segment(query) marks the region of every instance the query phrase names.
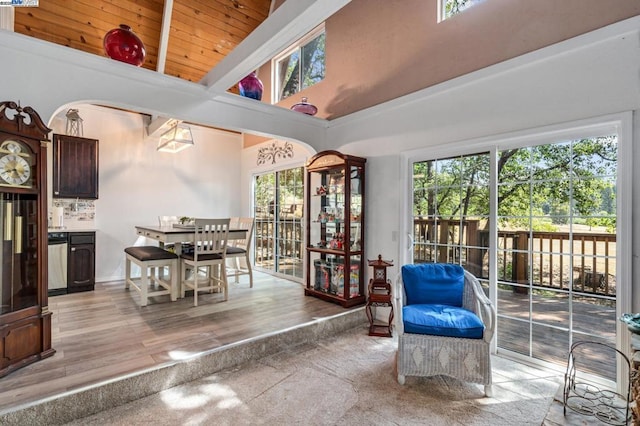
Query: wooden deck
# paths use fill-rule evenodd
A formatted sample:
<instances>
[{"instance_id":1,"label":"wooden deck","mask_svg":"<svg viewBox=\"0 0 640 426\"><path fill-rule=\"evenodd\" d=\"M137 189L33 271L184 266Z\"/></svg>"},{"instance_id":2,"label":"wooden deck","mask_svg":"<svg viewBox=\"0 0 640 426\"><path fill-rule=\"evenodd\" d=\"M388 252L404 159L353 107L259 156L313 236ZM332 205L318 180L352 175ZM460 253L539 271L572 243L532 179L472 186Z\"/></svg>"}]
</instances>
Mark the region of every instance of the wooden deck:
<instances>
[{"instance_id":1,"label":"wooden deck","mask_svg":"<svg viewBox=\"0 0 640 426\"><path fill-rule=\"evenodd\" d=\"M145 308L138 307L138 294L134 290L126 291L122 281L97 284L95 291L51 297L48 302L53 315L53 348L57 351L54 356L16 371L0 379L0 411L67 391L179 359L185 356L305 323L317 318L326 317L345 312L341 306L305 296L300 284L259 273L254 273L254 288L249 288L247 277L242 277L238 285L229 283L229 301L222 303L220 294L204 294L199 297L199 307L193 307L193 299L189 297L171 303L168 296L157 297Z\"/></svg>"},{"instance_id":2,"label":"wooden deck","mask_svg":"<svg viewBox=\"0 0 640 426\"><path fill-rule=\"evenodd\" d=\"M499 293L500 313L509 317L499 317L497 325L499 346L513 352L566 366L569 350L569 332L565 330L569 323L569 304L566 297L535 295L531 303L534 323L530 330L528 323L520 320L528 320L530 303L529 295L502 290ZM616 314L615 307L592 303L577 298L572 304L574 333L571 342L584 341L603 343L615 347ZM574 353L579 359L581 370L615 381L616 355L612 350L598 346L590 348L588 353ZM530 355L529 350L529 338L532 342Z\"/></svg>"}]
</instances>

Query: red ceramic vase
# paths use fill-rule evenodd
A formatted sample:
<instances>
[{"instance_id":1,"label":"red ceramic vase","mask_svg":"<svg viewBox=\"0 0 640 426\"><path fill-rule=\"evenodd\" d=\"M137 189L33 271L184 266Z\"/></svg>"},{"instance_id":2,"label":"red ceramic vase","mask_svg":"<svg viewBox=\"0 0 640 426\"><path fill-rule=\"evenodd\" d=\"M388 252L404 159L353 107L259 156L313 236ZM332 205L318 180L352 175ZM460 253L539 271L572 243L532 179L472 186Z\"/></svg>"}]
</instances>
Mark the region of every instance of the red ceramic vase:
<instances>
[{"instance_id":1,"label":"red ceramic vase","mask_svg":"<svg viewBox=\"0 0 640 426\"><path fill-rule=\"evenodd\" d=\"M140 67L144 61L146 53L144 45L140 38L133 33L128 25L120 24L119 28L112 29L105 34L103 41L103 45L106 53L110 58Z\"/></svg>"}]
</instances>

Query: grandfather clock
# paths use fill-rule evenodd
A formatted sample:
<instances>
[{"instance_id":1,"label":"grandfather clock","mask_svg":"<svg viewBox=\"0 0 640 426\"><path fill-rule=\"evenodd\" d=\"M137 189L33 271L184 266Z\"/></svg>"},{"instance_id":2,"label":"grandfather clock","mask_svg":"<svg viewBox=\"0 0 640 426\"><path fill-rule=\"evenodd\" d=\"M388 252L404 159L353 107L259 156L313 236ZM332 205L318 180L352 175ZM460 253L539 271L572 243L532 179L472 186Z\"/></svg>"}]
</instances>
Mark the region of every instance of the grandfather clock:
<instances>
[{"instance_id":1,"label":"grandfather clock","mask_svg":"<svg viewBox=\"0 0 640 426\"><path fill-rule=\"evenodd\" d=\"M387 268L393 265L392 261L387 261L383 260L380 254L377 260L369 260L367 264L373 268L373 278L369 281L368 291L369 295L365 309L370 324L369 331L369 335L373 336L392 337L392 323L394 316L390 280L387 279ZM389 307L389 313L388 322L385 324L376 321L372 307Z\"/></svg>"},{"instance_id":2,"label":"grandfather clock","mask_svg":"<svg viewBox=\"0 0 640 426\"><path fill-rule=\"evenodd\" d=\"M30 107L22 107L11 101L0 102L0 324L0 378L19 368L53 355L56 351L51 348L51 314L48 309L47 282L46 148L50 129L45 126L37 113Z\"/></svg>"}]
</instances>

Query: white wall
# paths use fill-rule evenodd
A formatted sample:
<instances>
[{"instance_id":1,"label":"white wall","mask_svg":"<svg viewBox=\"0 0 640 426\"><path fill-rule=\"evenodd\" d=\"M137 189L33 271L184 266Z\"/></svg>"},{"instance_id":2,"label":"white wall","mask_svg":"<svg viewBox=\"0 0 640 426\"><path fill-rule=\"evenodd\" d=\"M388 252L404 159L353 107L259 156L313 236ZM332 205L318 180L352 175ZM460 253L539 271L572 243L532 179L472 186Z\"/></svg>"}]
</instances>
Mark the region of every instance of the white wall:
<instances>
[{"instance_id":1,"label":"white wall","mask_svg":"<svg viewBox=\"0 0 640 426\"><path fill-rule=\"evenodd\" d=\"M157 139L151 140L147 138L142 115L112 109L86 105L73 105L78 108L84 124L84 137L99 139L99 198L96 202L96 215L95 226L97 230L96 261L96 281L103 281L124 278L124 248L137 242L134 225L158 224L158 215L170 215L200 217L227 217L240 215L241 171L239 167L242 143L240 135L197 126L191 126L195 146L176 154L156 152ZM63 120L52 120L54 132L64 133Z\"/></svg>"}]
</instances>

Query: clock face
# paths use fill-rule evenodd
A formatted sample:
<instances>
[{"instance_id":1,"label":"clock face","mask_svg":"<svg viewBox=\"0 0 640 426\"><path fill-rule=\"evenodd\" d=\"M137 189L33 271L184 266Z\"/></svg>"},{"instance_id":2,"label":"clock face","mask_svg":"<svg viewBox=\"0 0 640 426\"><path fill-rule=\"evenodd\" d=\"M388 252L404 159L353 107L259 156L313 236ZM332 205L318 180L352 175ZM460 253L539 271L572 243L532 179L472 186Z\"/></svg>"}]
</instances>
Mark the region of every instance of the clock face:
<instances>
[{"instance_id":1,"label":"clock face","mask_svg":"<svg viewBox=\"0 0 640 426\"><path fill-rule=\"evenodd\" d=\"M384 280L385 276L385 271L382 269L375 269L375 279L378 280Z\"/></svg>"},{"instance_id":2,"label":"clock face","mask_svg":"<svg viewBox=\"0 0 640 426\"><path fill-rule=\"evenodd\" d=\"M29 180L31 173L30 166L27 160L24 158L15 154L9 154L0 158L0 178L9 185L22 185Z\"/></svg>"},{"instance_id":3,"label":"clock face","mask_svg":"<svg viewBox=\"0 0 640 426\"><path fill-rule=\"evenodd\" d=\"M31 171L30 156L24 150L22 144L15 141L10 140L3 142L0 146L0 185L7 186L31 187Z\"/></svg>"}]
</instances>

